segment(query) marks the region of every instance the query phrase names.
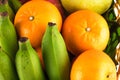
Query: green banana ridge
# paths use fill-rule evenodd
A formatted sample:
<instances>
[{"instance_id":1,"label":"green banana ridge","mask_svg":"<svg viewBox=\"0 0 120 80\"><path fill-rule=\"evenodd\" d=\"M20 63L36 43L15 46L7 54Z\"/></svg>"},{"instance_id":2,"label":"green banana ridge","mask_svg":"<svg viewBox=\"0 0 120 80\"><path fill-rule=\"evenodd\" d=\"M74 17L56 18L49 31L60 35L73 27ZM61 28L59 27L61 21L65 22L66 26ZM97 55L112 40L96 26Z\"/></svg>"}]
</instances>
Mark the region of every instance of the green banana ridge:
<instances>
[{"instance_id":1,"label":"green banana ridge","mask_svg":"<svg viewBox=\"0 0 120 80\"><path fill-rule=\"evenodd\" d=\"M22 5L22 3L18 0L8 0L8 2L10 6L14 12L15 14L18 10Z\"/></svg>"},{"instance_id":2,"label":"green banana ridge","mask_svg":"<svg viewBox=\"0 0 120 80\"><path fill-rule=\"evenodd\" d=\"M19 44L19 50L17 52L15 60L17 72L20 80L45 80L44 71L43 73L41 62L40 64L40 60L37 54L37 53L32 47L28 38L24 37L22 37L21 39L20 37Z\"/></svg>"},{"instance_id":3,"label":"green banana ridge","mask_svg":"<svg viewBox=\"0 0 120 80\"><path fill-rule=\"evenodd\" d=\"M0 48L1 46L3 50L7 52L8 56L10 56L10 58L14 61L16 54L16 53L18 49L18 45L17 36L15 28L13 24L10 20L8 14L8 12L6 11L4 12L0 12Z\"/></svg>"},{"instance_id":4,"label":"green banana ridge","mask_svg":"<svg viewBox=\"0 0 120 80\"><path fill-rule=\"evenodd\" d=\"M19 80L18 77L14 63L12 62L10 58L4 50L0 47L0 80Z\"/></svg>"},{"instance_id":5,"label":"green banana ridge","mask_svg":"<svg viewBox=\"0 0 120 80\"><path fill-rule=\"evenodd\" d=\"M58 30L57 25L58 24L51 22L49 22L46 30L43 36L42 42L41 47L42 45L42 54L45 67L46 73L48 76L49 80L69 80L70 68L70 61L68 53L66 47L64 40L62 36Z\"/></svg>"}]
</instances>

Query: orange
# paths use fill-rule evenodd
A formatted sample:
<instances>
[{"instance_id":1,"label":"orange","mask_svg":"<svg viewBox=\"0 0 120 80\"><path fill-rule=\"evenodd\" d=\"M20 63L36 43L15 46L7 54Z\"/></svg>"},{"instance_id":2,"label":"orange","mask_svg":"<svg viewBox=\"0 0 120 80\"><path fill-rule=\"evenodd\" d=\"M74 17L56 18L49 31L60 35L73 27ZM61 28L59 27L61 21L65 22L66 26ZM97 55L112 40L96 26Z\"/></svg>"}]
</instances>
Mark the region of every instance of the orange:
<instances>
[{"instance_id":1,"label":"orange","mask_svg":"<svg viewBox=\"0 0 120 80\"><path fill-rule=\"evenodd\" d=\"M70 14L65 20L63 24L62 33L64 39L67 47L68 51L75 55L77 55L84 51L88 49L92 49L103 50L106 48L109 38L110 33L109 30L108 25L105 19L99 14L95 12L88 10L80 10Z\"/></svg>"},{"instance_id":2,"label":"orange","mask_svg":"<svg viewBox=\"0 0 120 80\"><path fill-rule=\"evenodd\" d=\"M34 1L43 1L41 0L31 0Z\"/></svg>"},{"instance_id":3,"label":"orange","mask_svg":"<svg viewBox=\"0 0 120 80\"><path fill-rule=\"evenodd\" d=\"M41 41L44 33L48 24L48 22L53 22L57 24L59 31L61 31L62 23L62 18L60 13L58 9L51 3L47 1L41 0L37 0L39 1L29 1L23 5L22 5L18 11L15 16L14 23L15 27L19 37L27 37L29 38L31 43L34 48L36 48L40 46L41 45Z\"/></svg>"},{"instance_id":4,"label":"orange","mask_svg":"<svg viewBox=\"0 0 120 80\"><path fill-rule=\"evenodd\" d=\"M39 58L43 69L45 69L44 66L44 61L43 60L41 47L39 47L35 49Z\"/></svg>"},{"instance_id":5,"label":"orange","mask_svg":"<svg viewBox=\"0 0 120 80\"><path fill-rule=\"evenodd\" d=\"M116 80L116 68L114 63L110 57L105 53L102 51L91 49L92 50L87 50L79 55L76 59L72 65L70 75L70 80Z\"/></svg>"}]
</instances>

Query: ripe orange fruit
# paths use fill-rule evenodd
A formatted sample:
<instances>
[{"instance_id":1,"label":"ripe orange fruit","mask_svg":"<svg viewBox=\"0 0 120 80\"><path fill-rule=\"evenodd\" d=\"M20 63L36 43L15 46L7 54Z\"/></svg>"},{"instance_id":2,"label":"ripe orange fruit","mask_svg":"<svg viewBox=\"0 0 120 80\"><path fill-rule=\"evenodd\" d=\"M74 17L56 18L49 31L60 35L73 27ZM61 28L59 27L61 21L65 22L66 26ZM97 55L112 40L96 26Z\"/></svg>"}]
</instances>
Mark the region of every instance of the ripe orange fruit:
<instances>
[{"instance_id":1,"label":"ripe orange fruit","mask_svg":"<svg viewBox=\"0 0 120 80\"><path fill-rule=\"evenodd\" d=\"M41 63L43 70L45 68L44 65L44 63L42 55L41 47L39 47L35 49L37 53Z\"/></svg>"},{"instance_id":2,"label":"ripe orange fruit","mask_svg":"<svg viewBox=\"0 0 120 80\"><path fill-rule=\"evenodd\" d=\"M110 35L108 25L105 19L99 14L89 10L80 10L70 14L65 20L63 24L62 33L64 39L68 50L69 51L75 55L77 55L84 51L88 49L92 49L103 50L106 48L109 38L109 33Z\"/></svg>"},{"instance_id":3,"label":"ripe orange fruit","mask_svg":"<svg viewBox=\"0 0 120 80\"><path fill-rule=\"evenodd\" d=\"M62 23L62 18L60 13L58 9L51 3L47 1L41 0L37 0L39 1L29 1L23 5L22 5L18 11L15 16L14 23L15 27L19 37L27 37L29 38L31 43L34 48L36 48L40 46L41 45L41 41L44 33L48 24L48 22L53 22L57 24L59 31L61 31Z\"/></svg>"},{"instance_id":4,"label":"ripe orange fruit","mask_svg":"<svg viewBox=\"0 0 120 80\"><path fill-rule=\"evenodd\" d=\"M72 65L71 71L70 74L70 80L116 80L116 68L114 63L110 57L105 53L102 51L91 49L92 50L87 50L79 55L76 59Z\"/></svg>"},{"instance_id":5,"label":"ripe orange fruit","mask_svg":"<svg viewBox=\"0 0 120 80\"><path fill-rule=\"evenodd\" d=\"M31 0L34 1L43 1L41 0Z\"/></svg>"}]
</instances>

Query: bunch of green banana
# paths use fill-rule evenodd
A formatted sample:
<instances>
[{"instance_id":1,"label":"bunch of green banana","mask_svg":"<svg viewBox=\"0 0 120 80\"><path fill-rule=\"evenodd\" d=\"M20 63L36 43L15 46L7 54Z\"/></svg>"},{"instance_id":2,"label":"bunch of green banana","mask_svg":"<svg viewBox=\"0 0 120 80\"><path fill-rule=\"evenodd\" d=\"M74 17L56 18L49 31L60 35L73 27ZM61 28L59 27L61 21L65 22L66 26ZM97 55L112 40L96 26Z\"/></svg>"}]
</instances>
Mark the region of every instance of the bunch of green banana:
<instances>
[{"instance_id":1,"label":"bunch of green banana","mask_svg":"<svg viewBox=\"0 0 120 80\"><path fill-rule=\"evenodd\" d=\"M12 8L14 12L15 14L22 5L22 3L18 0L8 0L8 2L11 8Z\"/></svg>"},{"instance_id":2,"label":"bunch of green banana","mask_svg":"<svg viewBox=\"0 0 120 80\"><path fill-rule=\"evenodd\" d=\"M13 23L10 21L9 16L7 11L3 12L0 12L0 48L1 46L3 50L7 52L8 56L14 61L16 53L18 49L18 45L17 36Z\"/></svg>"},{"instance_id":3,"label":"bunch of green banana","mask_svg":"<svg viewBox=\"0 0 120 80\"><path fill-rule=\"evenodd\" d=\"M41 64L38 56L37 53L32 47L28 38L24 37L22 37L21 39L20 37L19 44L19 49L16 55L16 57L15 61L18 74L20 80L45 80L44 72L43 72Z\"/></svg>"},{"instance_id":4,"label":"bunch of green banana","mask_svg":"<svg viewBox=\"0 0 120 80\"><path fill-rule=\"evenodd\" d=\"M111 25L110 34L110 38L107 46L105 50L104 51L112 58L114 62L116 62L115 59L116 47L120 41L120 25L117 24L117 23L113 23L115 24Z\"/></svg>"},{"instance_id":5,"label":"bunch of green banana","mask_svg":"<svg viewBox=\"0 0 120 80\"><path fill-rule=\"evenodd\" d=\"M56 23L49 22L48 25L48 26L42 40L42 45L41 43L42 49L42 54L45 67L46 72L48 76L49 80L69 80L70 64L69 56L66 48L65 43L62 36L58 30Z\"/></svg>"},{"instance_id":6,"label":"bunch of green banana","mask_svg":"<svg viewBox=\"0 0 120 80\"><path fill-rule=\"evenodd\" d=\"M2 48L1 46L0 49L0 80L19 80L18 77L15 67L9 56L7 54Z\"/></svg>"},{"instance_id":7,"label":"bunch of green banana","mask_svg":"<svg viewBox=\"0 0 120 80\"><path fill-rule=\"evenodd\" d=\"M9 15L11 21L13 22L15 14L14 13L11 7L9 6L8 1L9 0L0 0L0 12L4 12L7 11Z\"/></svg>"},{"instance_id":8,"label":"bunch of green banana","mask_svg":"<svg viewBox=\"0 0 120 80\"><path fill-rule=\"evenodd\" d=\"M105 18L107 21L109 26L110 32L110 37L109 42L105 50L104 51L112 58L115 63L116 63L115 58L116 51L116 47L120 41L120 21L119 14L120 16L119 9L119 4L115 1L113 5L106 13Z\"/></svg>"}]
</instances>

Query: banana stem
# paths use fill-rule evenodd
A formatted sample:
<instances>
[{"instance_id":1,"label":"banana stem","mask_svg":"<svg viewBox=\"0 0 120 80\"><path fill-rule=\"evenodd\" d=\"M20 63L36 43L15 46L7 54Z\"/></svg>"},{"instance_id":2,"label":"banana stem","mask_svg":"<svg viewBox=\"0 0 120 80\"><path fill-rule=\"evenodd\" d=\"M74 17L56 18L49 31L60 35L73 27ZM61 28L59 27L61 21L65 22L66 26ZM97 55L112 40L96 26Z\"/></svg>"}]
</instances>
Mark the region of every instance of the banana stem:
<instances>
[{"instance_id":1,"label":"banana stem","mask_svg":"<svg viewBox=\"0 0 120 80\"><path fill-rule=\"evenodd\" d=\"M50 22L48 22L49 27L52 27L56 25L56 23Z\"/></svg>"},{"instance_id":2,"label":"banana stem","mask_svg":"<svg viewBox=\"0 0 120 80\"><path fill-rule=\"evenodd\" d=\"M1 0L0 2L0 6L2 4L4 4L8 1L6 0Z\"/></svg>"},{"instance_id":3,"label":"banana stem","mask_svg":"<svg viewBox=\"0 0 120 80\"><path fill-rule=\"evenodd\" d=\"M24 42L28 40L28 38L26 37L21 37L19 41L22 42Z\"/></svg>"},{"instance_id":4,"label":"banana stem","mask_svg":"<svg viewBox=\"0 0 120 80\"><path fill-rule=\"evenodd\" d=\"M30 46L29 41L27 37L21 37L19 40L19 46L20 50L28 50L26 49ZM27 43L29 44L26 44ZM28 46L28 47L27 48L27 46Z\"/></svg>"}]
</instances>

